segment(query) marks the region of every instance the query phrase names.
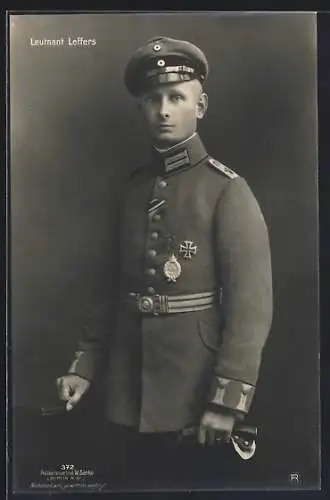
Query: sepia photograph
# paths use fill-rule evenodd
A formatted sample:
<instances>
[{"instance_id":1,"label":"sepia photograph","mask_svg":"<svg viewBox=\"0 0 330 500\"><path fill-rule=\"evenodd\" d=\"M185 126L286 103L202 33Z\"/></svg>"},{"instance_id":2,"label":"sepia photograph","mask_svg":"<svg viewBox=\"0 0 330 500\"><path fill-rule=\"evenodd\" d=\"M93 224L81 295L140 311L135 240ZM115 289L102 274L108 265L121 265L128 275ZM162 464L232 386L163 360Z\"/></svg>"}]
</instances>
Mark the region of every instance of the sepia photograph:
<instances>
[{"instance_id":1,"label":"sepia photograph","mask_svg":"<svg viewBox=\"0 0 330 500\"><path fill-rule=\"evenodd\" d=\"M99 493L119 491L250 490L319 490L321 473L319 359L318 191L317 22L314 12L41 12L8 14L8 98L9 120L8 204L10 227L10 321L11 479L14 493Z\"/></svg>"}]
</instances>

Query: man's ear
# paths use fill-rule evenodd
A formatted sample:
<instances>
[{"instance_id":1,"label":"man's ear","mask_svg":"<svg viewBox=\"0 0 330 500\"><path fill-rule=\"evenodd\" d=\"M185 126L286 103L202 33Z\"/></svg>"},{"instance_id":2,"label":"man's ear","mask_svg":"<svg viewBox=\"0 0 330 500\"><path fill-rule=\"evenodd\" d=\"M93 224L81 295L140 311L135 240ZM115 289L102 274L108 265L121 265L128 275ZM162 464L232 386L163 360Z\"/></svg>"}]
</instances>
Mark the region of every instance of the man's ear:
<instances>
[{"instance_id":1,"label":"man's ear","mask_svg":"<svg viewBox=\"0 0 330 500\"><path fill-rule=\"evenodd\" d=\"M196 113L197 119L202 119L204 116L207 110L208 106L208 95L204 92L200 94L199 99L196 106Z\"/></svg>"}]
</instances>

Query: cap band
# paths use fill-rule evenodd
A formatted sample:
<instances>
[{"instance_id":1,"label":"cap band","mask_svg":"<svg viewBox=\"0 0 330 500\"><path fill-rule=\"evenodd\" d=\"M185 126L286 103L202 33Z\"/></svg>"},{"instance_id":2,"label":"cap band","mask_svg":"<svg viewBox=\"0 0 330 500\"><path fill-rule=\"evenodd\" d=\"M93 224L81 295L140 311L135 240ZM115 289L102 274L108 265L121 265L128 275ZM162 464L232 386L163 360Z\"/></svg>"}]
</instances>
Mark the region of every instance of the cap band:
<instances>
[{"instance_id":1,"label":"cap band","mask_svg":"<svg viewBox=\"0 0 330 500\"><path fill-rule=\"evenodd\" d=\"M195 69L191 67L190 67L182 65L178 66L170 66L153 69L147 72L147 77L149 77L153 76L157 74L166 73L194 73Z\"/></svg>"},{"instance_id":2,"label":"cap band","mask_svg":"<svg viewBox=\"0 0 330 500\"><path fill-rule=\"evenodd\" d=\"M159 84L172 83L186 81L188 81L192 79L192 75L191 74L183 73L161 73L163 74L158 74L153 76L153 77L148 78L146 82L146 88L154 86Z\"/></svg>"}]
</instances>

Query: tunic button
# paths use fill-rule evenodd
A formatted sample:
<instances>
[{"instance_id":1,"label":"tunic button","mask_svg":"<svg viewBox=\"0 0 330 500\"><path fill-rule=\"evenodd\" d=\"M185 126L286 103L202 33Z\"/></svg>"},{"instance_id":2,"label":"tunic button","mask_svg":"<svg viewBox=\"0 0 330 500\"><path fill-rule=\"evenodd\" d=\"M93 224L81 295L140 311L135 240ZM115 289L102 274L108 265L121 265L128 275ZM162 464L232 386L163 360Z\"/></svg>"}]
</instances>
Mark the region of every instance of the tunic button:
<instances>
[{"instance_id":1,"label":"tunic button","mask_svg":"<svg viewBox=\"0 0 330 500\"><path fill-rule=\"evenodd\" d=\"M147 289L149 294L155 294L155 289L153 287L149 286Z\"/></svg>"},{"instance_id":2,"label":"tunic button","mask_svg":"<svg viewBox=\"0 0 330 500\"><path fill-rule=\"evenodd\" d=\"M152 232L151 235L151 239L153 240L157 240L159 236L158 232Z\"/></svg>"},{"instance_id":3,"label":"tunic button","mask_svg":"<svg viewBox=\"0 0 330 500\"><path fill-rule=\"evenodd\" d=\"M146 273L150 276L155 276L156 274L156 270L153 268L148 268L147 270L146 268Z\"/></svg>"},{"instance_id":4,"label":"tunic button","mask_svg":"<svg viewBox=\"0 0 330 500\"><path fill-rule=\"evenodd\" d=\"M161 180L159 183L159 187L161 188L165 188L167 186L167 182L165 180Z\"/></svg>"},{"instance_id":5,"label":"tunic button","mask_svg":"<svg viewBox=\"0 0 330 500\"><path fill-rule=\"evenodd\" d=\"M157 253L156 250L152 249L151 248L148 252L148 255L153 258L156 257Z\"/></svg>"}]
</instances>

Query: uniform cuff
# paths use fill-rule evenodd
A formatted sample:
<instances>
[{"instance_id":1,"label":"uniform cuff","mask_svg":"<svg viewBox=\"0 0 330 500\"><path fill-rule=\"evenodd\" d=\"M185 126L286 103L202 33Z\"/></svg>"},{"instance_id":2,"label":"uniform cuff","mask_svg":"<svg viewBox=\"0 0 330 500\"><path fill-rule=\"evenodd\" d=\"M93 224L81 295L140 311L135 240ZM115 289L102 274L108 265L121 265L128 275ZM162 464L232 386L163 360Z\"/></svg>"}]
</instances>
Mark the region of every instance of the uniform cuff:
<instances>
[{"instance_id":1,"label":"uniform cuff","mask_svg":"<svg viewBox=\"0 0 330 500\"><path fill-rule=\"evenodd\" d=\"M239 381L217 376L212 384L209 396L209 403L219 405L236 411L243 412L245 415L249 411L255 391L255 387L251 385Z\"/></svg>"},{"instance_id":2,"label":"uniform cuff","mask_svg":"<svg viewBox=\"0 0 330 500\"><path fill-rule=\"evenodd\" d=\"M69 374L74 374L86 379L91 382L94 374L95 365L95 361L94 357L92 353L88 351L77 351L74 356L74 359L68 371Z\"/></svg>"},{"instance_id":3,"label":"uniform cuff","mask_svg":"<svg viewBox=\"0 0 330 500\"><path fill-rule=\"evenodd\" d=\"M234 416L236 420L241 421L245 420L244 419L245 415L243 412L227 407L221 406L217 404L213 403L208 403L206 409L211 412L223 415L227 415Z\"/></svg>"}]
</instances>

